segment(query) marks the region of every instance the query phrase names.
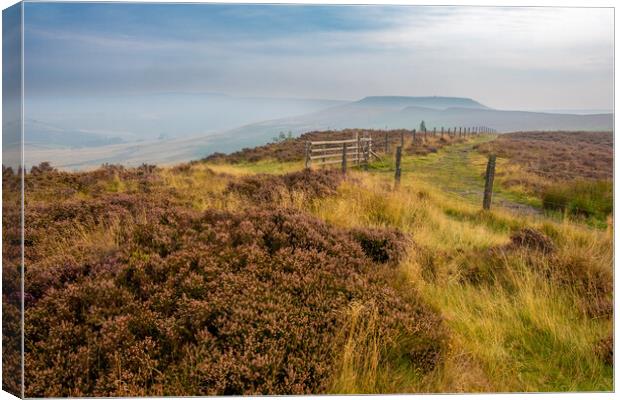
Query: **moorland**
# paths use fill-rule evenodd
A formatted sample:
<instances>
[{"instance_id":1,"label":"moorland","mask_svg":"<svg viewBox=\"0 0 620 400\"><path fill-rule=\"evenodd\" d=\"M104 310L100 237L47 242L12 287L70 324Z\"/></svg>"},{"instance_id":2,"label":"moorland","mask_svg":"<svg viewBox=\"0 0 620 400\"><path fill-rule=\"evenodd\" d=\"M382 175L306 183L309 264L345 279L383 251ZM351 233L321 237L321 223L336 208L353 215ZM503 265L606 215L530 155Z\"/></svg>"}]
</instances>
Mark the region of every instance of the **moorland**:
<instances>
[{"instance_id":1,"label":"moorland","mask_svg":"<svg viewBox=\"0 0 620 400\"><path fill-rule=\"evenodd\" d=\"M31 168L25 176L25 393L27 397L246 394L589 391L613 391L613 303L612 136L610 132L527 132L469 137L405 137L400 186L394 187L394 148L400 141L400 131L365 131L380 143L387 133L391 146L365 169L351 167L344 177L338 169L304 168L303 151L305 140L350 137L353 131L323 131L170 167L105 165L90 172L64 172L45 162ZM18 190L22 175L3 167L3 282L19 282L20 252ZM13 354L19 315L19 286L3 285L4 376L17 376L20 359ZM481 210L486 162L489 153L498 154L492 210Z\"/></svg>"}]
</instances>

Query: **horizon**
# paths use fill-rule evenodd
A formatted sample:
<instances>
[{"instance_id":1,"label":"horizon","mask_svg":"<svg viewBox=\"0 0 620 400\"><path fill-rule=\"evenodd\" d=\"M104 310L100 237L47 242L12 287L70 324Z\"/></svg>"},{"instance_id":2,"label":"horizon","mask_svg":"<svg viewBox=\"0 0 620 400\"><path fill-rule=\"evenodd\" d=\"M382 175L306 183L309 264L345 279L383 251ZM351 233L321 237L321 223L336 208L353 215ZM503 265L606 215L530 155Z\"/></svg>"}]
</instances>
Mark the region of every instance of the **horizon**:
<instances>
[{"instance_id":1,"label":"horizon","mask_svg":"<svg viewBox=\"0 0 620 400\"><path fill-rule=\"evenodd\" d=\"M25 3L26 98L124 96L187 91L224 93L230 96L311 99L359 99L369 96L393 96L399 93L440 95L447 97L468 97L497 109L611 109L613 105L613 10L602 8L536 8L526 7L309 5L44 3ZM571 33L572 26L579 26L578 32Z\"/></svg>"},{"instance_id":2,"label":"horizon","mask_svg":"<svg viewBox=\"0 0 620 400\"><path fill-rule=\"evenodd\" d=\"M265 143L281 132L301 133L321 129L412 128L424 120L436 125L473 126L488 124L499 131L519 129L609 129L613 118L613 8L572 8L439 6L208 4L24 2L24 141L30 162L46 160L80 166L98 162L165 162L199 158L214 152L228 152ZM6 11L4 51L19 54L19 19L12 21ZM18 122L5 119L3 145L18 145L21 139ZM414 97L431 99L419 101L363 101L370 98ZM13 62L3 70L6 80L19 64ZM13 92L6 91L5 111L9 111Z\"/></svg>"}]
</instances>

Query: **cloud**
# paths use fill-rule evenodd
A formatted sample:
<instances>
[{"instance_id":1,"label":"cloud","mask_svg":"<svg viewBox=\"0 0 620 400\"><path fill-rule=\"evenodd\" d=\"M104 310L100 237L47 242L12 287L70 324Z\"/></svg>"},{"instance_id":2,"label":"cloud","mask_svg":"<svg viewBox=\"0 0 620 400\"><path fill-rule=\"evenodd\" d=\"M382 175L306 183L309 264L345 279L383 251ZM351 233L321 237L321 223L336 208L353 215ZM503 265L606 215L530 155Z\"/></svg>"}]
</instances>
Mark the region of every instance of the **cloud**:
<instances>
[{"instance_id":1,"label":"cloud","mask_svg":"<svg viewBox=\"0 0 620 400\"><path fill-rule=\"evenodd\" d=\"M162 91L215 91L245 95L334 98L355 98L376 94L434 94L471 96L498 108L612 108L613 11L609 9L571 8L328 6L252 6L162 5L143 4L125 8L119 5L101 4L80 8L81 4L61 5L29 3L26 17L27 93L35 96L143 93Z\"/></svg>"}]
</instances>

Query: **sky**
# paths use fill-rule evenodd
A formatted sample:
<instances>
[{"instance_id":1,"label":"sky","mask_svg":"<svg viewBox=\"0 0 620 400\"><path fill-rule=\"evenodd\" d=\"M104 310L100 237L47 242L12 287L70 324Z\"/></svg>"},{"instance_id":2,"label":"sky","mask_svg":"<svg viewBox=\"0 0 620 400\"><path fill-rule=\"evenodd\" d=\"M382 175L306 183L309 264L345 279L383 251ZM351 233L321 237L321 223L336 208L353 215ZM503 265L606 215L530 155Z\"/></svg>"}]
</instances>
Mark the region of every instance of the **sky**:
<instances>
[{"instance_id":1,"label":"sky","mask_svg":"<svg viewBox=\"0 0 620 400\"><path fill-rule=\"evenodd\" d=\"M52 99L59 96L90 97L208 92L244 96L354 100L373 95L434 95L471 97L491 107L503 109L613 109L613 10L609 8L548 8L498 7L256 5L73 3L34 3L25 4L25 98Z\"/></svg>"}]
</instances>

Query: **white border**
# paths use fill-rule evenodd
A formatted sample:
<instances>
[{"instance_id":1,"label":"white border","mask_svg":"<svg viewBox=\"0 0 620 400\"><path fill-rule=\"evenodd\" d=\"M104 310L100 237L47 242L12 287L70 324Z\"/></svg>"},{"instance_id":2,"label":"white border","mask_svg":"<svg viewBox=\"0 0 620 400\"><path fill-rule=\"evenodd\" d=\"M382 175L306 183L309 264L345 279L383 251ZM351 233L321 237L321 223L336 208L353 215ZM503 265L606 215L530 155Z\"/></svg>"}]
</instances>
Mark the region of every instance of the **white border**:
<instances>
[{"instance_id":1,"label":"white border","mask_svg":"<svg viewBox=\"0 0 620 400\"><path fill-rule=\"evenodd\" d=\"M232 3L259 4L263 3L274 4L323 4L366 5L423 5L446 6L491 6L514 7L610 7L615 8L617 2L610 0L516 0L477 0L473 1L461 0L393 0L389 1L383 0L301 0L291 1L273 0L269 1L259 0L200 1L150 0L133 0L137 3ZM482 398L491 400L504 399L536 398L543 399L608 399L618 397L617 393L550 393L524 394L520 393L512 394L474 394L452 395L437 394L425 395L411 395L363 396L365 398L372 399L387 398L397 400L406 400L431 398L436 400L461 399L475 399ZM618 200L620 193L619 185L614 185L614 215L618 205ZM18 2L12 0L0 0L0 7L4 9ZM0 391L0 400L13 399L16 398L6 392ZM615 96L618 83L615 79L616 67L614 56L614 110L615 110ZM329 396L330 399L343 400L361 396ZM614 55L618 41L618 32L614 29ZM614 147L614 172L620 162L616 156ZM618 368L614 368L614 391L618 376ZM618 122L614 117L614 139L618 128ZM614 274L614 287L618 288L618 281L617 274ZM618 243L614 240L614 250L616 254L619 248ZM23 97L22 99L22 144L23 140ZM618 344L618 334L614 329L614 341ZM618 310L618 300L615 296L614 310ZM318 399L326 396L305 396L309 398ZM23 73L23 39L22 41L22 77ZM244 397L248 399L260 399L265 397ZM24 11L22 8L22 38ZM181 397L168 397L165 399L181 399ZM22 94L25 81L22 78ZM64 0L68 2L81 2L74 0ZM1 64L2 56L0 51L0 66ZM615 356L615 365L617 365L617 356ZM613 320L615 327L616 315ZM24 156L22 146L22 161ZM0 121L2 111L0 107ZM220 397L224 400L228 397ZM2 23L0 18L0 29ZM2 83L0 78L0 89Z\"/></svg>"}]
</instances>

